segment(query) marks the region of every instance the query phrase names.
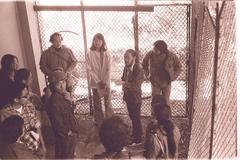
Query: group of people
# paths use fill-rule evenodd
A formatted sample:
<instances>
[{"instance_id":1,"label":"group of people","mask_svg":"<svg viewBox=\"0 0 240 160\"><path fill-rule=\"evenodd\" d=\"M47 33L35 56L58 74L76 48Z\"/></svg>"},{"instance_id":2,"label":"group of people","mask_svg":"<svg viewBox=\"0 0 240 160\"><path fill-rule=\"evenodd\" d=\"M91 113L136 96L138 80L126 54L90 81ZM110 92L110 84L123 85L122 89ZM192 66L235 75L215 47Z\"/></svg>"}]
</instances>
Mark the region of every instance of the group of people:
<instances>
[{"instance_id":1,"label":"group of people","mask_svg":"<svg viewBox=\"0 0 240 160\"><path fill-rule=\"evenodd\" d=\"M99 131L100 140L107 151L102 154L98 155L94 158L120 158L127 145L136 145L144 143L145 149L144 156L151 158L159 158L163 157L176 158L178 154L178 143L180 136L179 130L171 119L170 95L171 87L171 82L177 79L181 72L181 64L177 56L168 50L167 44L162 40L157 40L153 45L153 50L147 53L141 63L138 58L138 53L132 49L127 49L124 55L125 65L121 80L115 82L123 87L123 99L126 103L129 115L132 122L132 133L129 137L128 125L119 117L114 114L111 102L111 56L107 48L104 36L100 33L96 33L93 38L92 44L89 51L86 56L86 66L89 77L88 81L93 95L93 114L95 124ZM71 95L73 86L71 77L73 69L77 64L77 60L71 49L62 44L63 38L61 34L57 32L50 35L50 42L53 44L41 55L40 64L40 69L45 74L48 84L44 90L45 94L41 99L31 91L32 76L31 71L25 68L18 69L18 58L9 54L2 57L1 61L0 80L0 143L6 145L1 145L0 152L0 158L18 158L25 155L13 153L13 146L25 145L26 151L31 151L31 155L34 156L41 150L46 151L44 141L41 135L41 123L39 114L39 110L46 109L56 139L55 148L55 158L59 159L74 158L74 153L78 134L81 133L78 122L74 114L74 107L75 103ZM152 122L148 125L145 137L145 141L143 141L142 127L140 117L142 101L142 91L141 86L145 78L151 81L152 89ZM163 135L158 137L160 143L156 144L156 134ZM150 146L158 146L157 149L150 149ZM104 101L104 109L102 106L102 98ZM11 134L5 134L7 129Z\"/></svg>"}]
</instances>

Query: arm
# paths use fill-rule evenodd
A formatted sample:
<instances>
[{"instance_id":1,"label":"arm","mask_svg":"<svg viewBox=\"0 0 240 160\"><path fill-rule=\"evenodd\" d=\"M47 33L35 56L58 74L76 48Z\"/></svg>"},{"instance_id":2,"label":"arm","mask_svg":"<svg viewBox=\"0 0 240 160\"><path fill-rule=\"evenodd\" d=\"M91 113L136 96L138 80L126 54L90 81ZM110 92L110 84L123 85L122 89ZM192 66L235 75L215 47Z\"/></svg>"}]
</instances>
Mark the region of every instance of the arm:
<instances>
[{"instance_id":1,"label":"arm","mask_svg":"<svg viewBox=\"0 0 240 160\"><path fill-rule=\"evenodd\" d=\"M46 51L42 53L40 60L40 68L43 73L48 76L51 75L52 71L48 68L47 61L47 51Z\"/></svg>"},{"instance_id":2,"label":"arm","mask_svg":"<svg viewBox=\"0 0 240 160\"><path fill-rule=\"evenodd\" d=\"M149 76L149 66L150 52L148 52L145 56L142 63L143 69L146 77L148 78Z\"/></svg>"},{"instance_id":3,"label":"arm","mask_svg":"<svg viewBox=\"0 0 240 160\"><path fill-rule=\"evenodd\" d=\"M175 54L173 58L174 63L173 67L169 68L169 73L171 80L172 81L176 80L180 74L182 70L182 66L179 59Z\"/></svg>"},{"instance_id":4,"label":"arm","mask_svg":"<svg viewBox=\"0 0 240 160\"><path fill-rule=\"evenodd\" d=\"M96 82L96 83L100 82L100 80L94 71L91 65L90 59L90 55L88 54L87 53L86 59L87 69L90 76L92 80Z\"/></svg>"},{"instance_id":5,"label":"arm","mask_svg":"<svg viewBox=\"0 0 240 160\"><path fill-rule=\"evenodd\" d=\"M70 56L68 60L68 66L66 70L66 72L70 72L75 68L77 64L77 60L73 53L71 49L68 49L68 54L69 52Z\"/></svg>"},{"instance_id":6,"label":"arm","mask_svg":"<svg viewBox=\"0 0 240 160\"><path fill-rule=\"evenodd\" d=\"M107 71L106 82L112 83L111 82L111 78L112 64L112 58L109 53L107 53L108 59L108 64L107 69L106 73Z\"/></svg>"}]
</instances>

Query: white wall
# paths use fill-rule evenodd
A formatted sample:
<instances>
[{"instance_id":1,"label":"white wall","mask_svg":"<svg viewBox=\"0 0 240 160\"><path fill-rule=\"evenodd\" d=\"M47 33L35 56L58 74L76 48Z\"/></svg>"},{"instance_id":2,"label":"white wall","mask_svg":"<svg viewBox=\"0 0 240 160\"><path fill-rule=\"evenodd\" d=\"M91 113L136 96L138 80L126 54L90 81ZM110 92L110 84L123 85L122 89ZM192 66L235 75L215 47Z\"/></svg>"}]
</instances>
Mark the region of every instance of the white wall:
<instances>
[{"instance_id":1,"label":"white wall","mask_svg":"<svg viewBox=\"0 0 240 160\"><path fill-rule=\"evenodd\" d=\"M20 1L16 2L12 1L4 1L6 2L0 0L0 59L4 54L10 53L17 56L19 60L19 68L24 67L30 69L33 75L33 84L32 88L35 93L40 94L45 86L45 80L43 75L39 68L39 63L41 52L40 42L39 38L38 29L38 24L36 14L33 9L33 1Z\"/></svg>"},{"instance_id":2,"label":"white wall","mask_svg":"<svg viewBox=\"0 0 240 160\"><path fill-rule=\"evenodd\" d=\"M16 9L16 4L13 2L7 1L9 2L1 2L0 0L0 58L7 53L10 53L17 56L19 60L20 67L24 66L24 58L21 45L20 37L20 33L18 27L19 25L17 20Z\"/></svg>"}]
</instances>

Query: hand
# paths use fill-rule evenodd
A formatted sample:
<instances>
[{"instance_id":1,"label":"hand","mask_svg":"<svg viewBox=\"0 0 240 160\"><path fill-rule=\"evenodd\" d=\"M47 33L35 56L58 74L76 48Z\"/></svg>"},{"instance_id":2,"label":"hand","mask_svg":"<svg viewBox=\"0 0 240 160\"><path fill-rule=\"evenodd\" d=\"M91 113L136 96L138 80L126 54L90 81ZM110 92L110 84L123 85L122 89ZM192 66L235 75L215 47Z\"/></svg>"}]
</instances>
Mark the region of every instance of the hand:
<instances>
[{"instance_id":1,"label":"hand","mask_svg":"<svg viewBox=\"0 0 240 160\"><path fill-rule=\"evenodd\" d=\"M106 86L107 85L103 82L102 81L98 82L98 85L100 89L104 89Z\"/></svg>"},{"instance_id":2,"label":"hand","mask_svg":"<svg viewBox=\"0 0 240 160\"><path fill-rule=\"evenodd\" d=\"M77 136L77 134L73 132L70 130L69 129L68 136Z\"/></svg>"},{"instance_id":3,"label":"hand","mask_svg":"<svg viewBox=\"0 0 240 160\"><path fill-rule=\"evenodd\" d=\"M116 81L115 84L118 85L123 85L127 82L123 81Z\"/></svg>"},{"instance_id":4,"label":"hand","mask_svg":"<svg viewBox=\"0 0 240 160\"><path fill-rule=\"evenodd\" d=\"M41 125L40 121L38 120L35 125L36 128L39 128Z\"/></svg>"},{"instance_id":5,"label":"hand","mask_svg":"<svg viewBox=\"0 0 240 160\"><path fill-rule=\"evenodd\" d=\"M67 135L70 136L74 135L72 134L74 133L70 130L69 130Z\"/></svg>"},{"instance_id":6,"label":"hand","mask_svg":"<svg viewBox=\"0 0 240 160\"><path fill-rule=\"evenodd\" d=\"M127 89L130 88L130 84L128 83L124 83L123 86L123 88Z\"/></svg>"}]
</instances>

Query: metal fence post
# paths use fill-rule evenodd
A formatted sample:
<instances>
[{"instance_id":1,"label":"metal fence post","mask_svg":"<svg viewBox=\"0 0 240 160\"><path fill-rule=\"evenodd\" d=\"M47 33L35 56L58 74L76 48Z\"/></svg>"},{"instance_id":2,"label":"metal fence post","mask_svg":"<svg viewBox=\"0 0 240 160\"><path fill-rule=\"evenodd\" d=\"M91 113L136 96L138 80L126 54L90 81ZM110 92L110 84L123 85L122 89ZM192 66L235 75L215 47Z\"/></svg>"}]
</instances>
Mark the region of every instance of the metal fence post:
<instances>
[{"instance_id":1,"label":"metal fence post","mask_svg":"<svg viewBox=\"0 0 240 160\"><path fill-rule=\"evenodd\" d=\"M81 10L82 26L83 32L84 48L85 54L85 58L86 60L87 50L88 50L87 47L87 39L86 30L85 17L84 10ZM88 70L86 66L86 68L87 78L88 87L89 103L90 111L90 115L93 115L93 111L92 98L90 84L90 79ZM82 2L80 2L82 6L84 5L83 2L83 0L80 1ZM87 64L84 65L88 66L87 65Z\"/></svg>"},{"instance_id":2,"label":"metal fence post","mask_svg":"<svg viewBox=\"0 0 240 160\"><path fill-rule=\"evenodd\" d=\"M213 86L212 108L211 125L210 145L209 158L210 159L212 159L213 148L214 124L215 117L216 105L216 97L217 83L218 59L219 40L220 36L220 19L221 15L225 2L224 0L219 11L219 3L216 3L216 11L215 28L215 38L214 55L214 63Z\"/></svg>"},{"instance_id":3,"label":"metal fence post","mask_svg":"<svg viewBox=\"0 0 240 160\"><path fill-rule=\"evenodd\" d=\"M134 36L135 46L135 50L138 54L137 55L137 59L139 62L139 42L138 27L138 11L136 10L135 12L133 24L134 30ZM134 0L134 5L137 6L138 4L138 0Z\"/></svg>"}]
</instances>

